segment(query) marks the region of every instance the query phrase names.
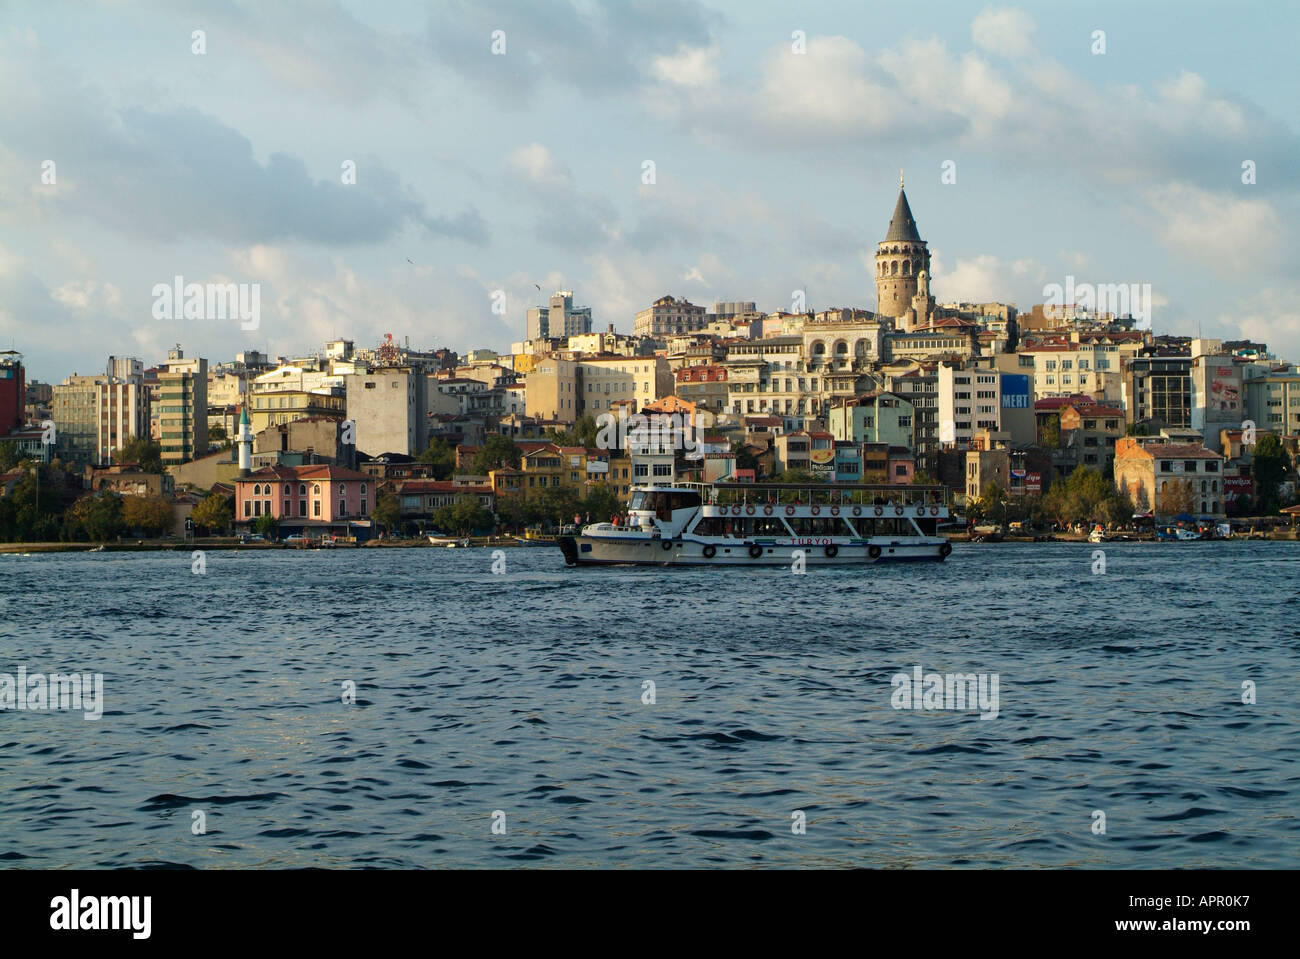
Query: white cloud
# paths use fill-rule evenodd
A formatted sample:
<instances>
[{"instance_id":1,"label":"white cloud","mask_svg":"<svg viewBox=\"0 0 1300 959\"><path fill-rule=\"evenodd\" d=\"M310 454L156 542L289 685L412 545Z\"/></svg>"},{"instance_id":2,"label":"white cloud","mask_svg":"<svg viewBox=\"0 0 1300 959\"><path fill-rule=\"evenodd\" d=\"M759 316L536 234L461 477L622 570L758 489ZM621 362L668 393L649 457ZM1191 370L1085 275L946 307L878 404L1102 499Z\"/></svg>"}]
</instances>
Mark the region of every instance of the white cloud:
<instances>
[{"instance_id":1,"label":"white cloud","mask_svg":"<svg viewBox=\"0 0 1300 959\"><path fill-rule=\"evenodd\" d=\"M511 152L506 162L507 169L517 175L535 184L552 187L567 188L572 185L572 178L566 167L555 158L548 148L539 143L534 142L517 148Z\"/></svg>"},{"instance_id":2,"label":"white cloud","mask_svg":"<svg viewBox=\"0 0 1300 959\"><path fill-rule=\"evenodd\" d=\"M1264 200L1239 198L1230 194L1210 192L1188 183L1177 182L1147 191L1146 197L1159 220L1159 236L1168 247L1226 275L1255 272L1275 266L1282 245L1283 225L1275 208Z\"/></svg>"},{"instance_id":3,"label":"white cloud","mask_svg":"<svg viewBox=\"0 0 1300 959\"><path fill-rule=\"evenodd\" d=\"M658 79L677 85L691 87L701 87L711 85L717 81L718 73L716 62L720 53L719 47L715 44L707 47L682 46L675 53L658 56L652 63L652 74Z\"/></svg>"},{"instance_id":4,"label":"white cloud","mask_svg":"<svg viewBox=\"0 0 1300 959\"><path fill-rule=\"evenodd\" d=\"M1026 57L1032 54L1034 35L1036 27L1034 20L1024 11L1012 8L990 6L981 11L972 23L971 34L975 45L991 54L1006 58Z\"/></svg>"},{"instance_id":5,"label":"white cloud","mask_svg":"<svg viewBox=\"0 0 1300 959\"><path fill-rule=\"evenodd\" d=\"M982 254L968 258L957 258L955 268L945 273L937 255L932 257L933 279L931 285L933 295L939 302L1016 302L1016 289L1022 289L1041 278L1044 272L1042 265L1031 259L1005 261L993 255Z\"/></svg>"}]
</instances>

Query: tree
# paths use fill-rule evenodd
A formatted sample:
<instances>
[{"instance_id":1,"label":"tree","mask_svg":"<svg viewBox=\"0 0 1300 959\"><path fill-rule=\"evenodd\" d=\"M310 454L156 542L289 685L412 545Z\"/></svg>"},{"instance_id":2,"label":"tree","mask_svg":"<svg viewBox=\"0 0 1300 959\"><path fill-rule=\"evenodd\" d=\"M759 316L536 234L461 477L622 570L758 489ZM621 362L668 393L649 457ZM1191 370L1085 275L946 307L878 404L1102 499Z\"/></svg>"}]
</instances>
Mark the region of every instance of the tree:
<instances>
[{"instance_id":1,"label":"tree","mask_svg":"<svg viewBox=\"0 0 1300 959\"><path fill-rule=\"evenodd\" d=\"M279 521L274 515L267 513L255 519L252 524L254 531L261 534L268 539L274 538L278 529Z\"/></svg>"},{"instance_id":2,"label":"tree","mask_svg":"<svg viewBox=\"0 0 1300 959\"><path fill-rule=\"evenodd\" d=\"M565 446L581 446L585 448L597 448L598 425L594 416L588 412L584 412L577 420L570 430L553 430L549 436L556 445Z\"/></svg>"},{"instance_id":3,"label":"tree","mask_svg":"<svg viewBox=\"0 0 1300 959\"><path fill-rule=\"evenodd\" d=\"M230 527L234 519L233 498L215 492L209 494L194 507L191 516L196 526L203 529L210 534L220 534Z\"/></svg>"},{"instance_id":4,"label":"tree","mask_svg":"<svg viewBox=\"0 0 1300 959\"><path fill-rule=\"evenodd\" d=\"M455 535L468 536L479 530L491 528L494 524L493 514L481 505L476 497L471 495L457 496L452 505L440 508L434 514L434 522L440 529Z\"/></svg>"},{"instance_id":5,"label":"tree","mask_svg":"<svg viewBox=\"0 0 1300 959\"><path fill-rule=\"evenodd\" d=\"M373 520L386 529L391 531L400 523L401 515L400 503L398 498L394 493L384 492L379 494L372 515Z\"/></svg>"},{"instance_id":6,"label":"tree","mask_svg":"<svg viewBox=\"0 0 1300 959\"><path fill-rule=\"evenodd\" d=\"M748 450L743 443L737 440L732 443L731 450L736 458L736 469L758 470L758 458Z\"/></svg>"},{"instance_id":7,"label":"tree","mask_svg":"<svg viewBox=\"0 0 1300 959\"><path fill-rule=\"evenodd\" d=\"M455 467L455 450L443 437L434 437L429 443L425 451L416 458L419 462L431 464L433 468L433 477L438 480L446 480L453 475Z\"/></svg>"},{"instance_id":8,"label":"tree","mask_svg":"<svg viewBox=\"0 0 1300 959\"><path fill-rule=\"evenodd\" d=\"M548 487L532 498L531 504L535 510L534 516L537 521L554 525L563 525L571 522L578 507L578 498L576 492L570 487Z\"/></svg>"},{"instance_id":9,"label":"tree","mask_svg":"<svg viewBox=\"0 0 1300 959\"><path fill-rule=\"evenodd\" d=\"M20 460L19 448L15 442L7 440L0 440L0 473L8 472L14 469L18 464Z\"/></svg>"},{"instance_id":10,"label":"tree","mask_svg":"<svg viewBox=\"0 0 1300 959\"><path fill-rule=\"evenodd\" d=\"M585 498L579 501L577 512L584 517L590 515L595 522L603 522L613 515L622 513L624 509L624 504L618 495L606 484L602 483L592 487Z\"/></svg>"},{"instance_id":11,"label":"tree","mask_svg":"<svg viewBox=\"0 0 1300 959\"><path fill-rule=\"evenodd\" d=\"M142 472L160 473L164 472L161 459L161 449L160 444L154 442L145 437L137 437L130 438L117 452L117 462L122 463L137 463Z\"/></svg>"},{"instance_id":12,"label":"tree","mask_svg":"<svg viewBox=\"0 0 1300 959\"><path fill-rule=\"evenodd\" d=\"M67 520L74 534L82 534L92 540L106 541L119 535L125 530L124 509L121 496L109 490L102 490L95 494L87 494L76 501L68 512Z\"/></svg>"},{"instance_id":13,"label":"tree","mask_svg":"<svg viewBox=\"0 0 1300 959\"><path fill-rule=\"evenodd\" d=\"M1157 502L1156 509L1157 513L1170 516L1186 513L1193 513L1196 508L1196 498L1190 481L1168 480L1168 486L1163 490L1158 492L1156 498Z\"/></svg>"},{"instance_id":14,"label":"tree","mask_svg":"<svg viewBox=\"0 0 1300 959\"><path fill-rule=\"evenodd\" d=\"M491 471L506 467L517 468L521 463L522 452L510 438L501 434L492 434L476 454L472 465L476 474L485 475Z\"/></svg>"},{"instance_id":15,"label":"tree","mask_svg":"<svg viewBox=\"0 0 1300 959\"><path fill-rule=\"evenodd\" d=\"M1255 447L1252 462L1252 472L1254 479L1254 486L1258 514L1269 515L1276 513L1278 508L1278 487L1285 477L1289 466L1289 460L1280 440L1275 434L1267 433L1260 437Z\"/></svg>"},{"instance_id":16,"label":"tree","mask_svg":"<svg viewBox=\"0 0 1300 959\"><path fill-rule=\"evenodd\" d=\"M129 529L139 529L147 536L155 536L171 527L173 520L172 506L162 497L130 495L122 498L124 526Z\"/></svg>"},{"instance_id":17,"label":"tree","mask_svg":"<svg viewBox=\"0 0 1300 959\"><path fill-rule=\"evenodd\" d=\"M1051 413L1044 417L1040 424L1040 445L1050 450L1059 448L1060 442L1060 418L1058 413Z\"/></svg>"}]
</instances>

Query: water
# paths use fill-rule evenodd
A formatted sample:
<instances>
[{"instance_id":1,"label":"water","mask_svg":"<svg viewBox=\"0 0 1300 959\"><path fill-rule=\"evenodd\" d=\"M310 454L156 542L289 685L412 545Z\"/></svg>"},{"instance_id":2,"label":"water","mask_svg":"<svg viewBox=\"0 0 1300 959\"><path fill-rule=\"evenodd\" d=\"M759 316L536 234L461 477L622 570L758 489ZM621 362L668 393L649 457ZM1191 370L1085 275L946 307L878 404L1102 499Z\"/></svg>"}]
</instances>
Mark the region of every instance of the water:
<instances>
[{"instance_id":1,"label":"water","mask_svg":"<svg viewBox=\"0 0 1300 959\"><path fill-rule=\"evenodd\" d=\"M208 553L206 575L192 574L189 553L0 555L0 672L78 670L104 673L105 713L97 723L70 712L0 711L0 864L35 868L181 864L199 867L707 867L1295 867L1300 864L1296 611L1300 545L1248 543L1107 544L1107 573L1095 576L1088 544L957 545L947 564L851 570L564 569L558 549L508 549L506 575L492 575L489 551L429 549ZM893 710L890 676L918 665L928 671L999 673L1000 715ZM1258 703L1242 705L1242 681L1256 682ZM340 701L346 680L358 684L355 706ZM791 833L796 809L807 817L806 835ZM1106 813L1106 834L1093 834L1093 811ZM193 811L206 815L206 834L192 834ZM493 812L505 813L506 834L492 834ZM642 703L644 681L655 683L655 704Z\"/></svg>"}]
</instances>

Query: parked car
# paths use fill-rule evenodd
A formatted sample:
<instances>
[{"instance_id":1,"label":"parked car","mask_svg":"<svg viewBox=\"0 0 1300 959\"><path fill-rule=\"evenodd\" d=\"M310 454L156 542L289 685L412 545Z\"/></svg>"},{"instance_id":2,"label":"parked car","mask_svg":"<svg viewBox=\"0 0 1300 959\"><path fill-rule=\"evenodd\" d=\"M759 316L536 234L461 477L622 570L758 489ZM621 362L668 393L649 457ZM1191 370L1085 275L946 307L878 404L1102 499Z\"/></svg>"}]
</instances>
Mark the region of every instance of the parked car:
<instances>
[{"instance_id":1,"label":"parked car","mask_svg":"<svg viewBox=\"0 0 1300 959\"><path fill-rule=\"evenodd\" d=\"M283 539L283 542L287 544L304 544L310 541L307 536L300 534L293 534Z\"/></svg>"}]
</instances>

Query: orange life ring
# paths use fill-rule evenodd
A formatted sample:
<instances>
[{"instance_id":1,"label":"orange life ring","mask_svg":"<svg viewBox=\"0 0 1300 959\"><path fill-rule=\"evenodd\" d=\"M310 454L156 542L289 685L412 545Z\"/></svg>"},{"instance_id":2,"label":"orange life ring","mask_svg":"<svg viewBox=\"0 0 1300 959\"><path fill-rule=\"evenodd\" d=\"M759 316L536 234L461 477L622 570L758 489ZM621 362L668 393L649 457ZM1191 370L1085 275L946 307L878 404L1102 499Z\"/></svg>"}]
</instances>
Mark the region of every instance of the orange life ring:
<instances>
[{"instance_id":1,"label":"orange life ring","mask_svg":"<svg viewBox=\"0 0 1300 959\"><path fill-rule=\"evenodd\" d=\"M764 506L764 514L769 516L773 514L773 509L771 505Z\"/></svg>"},{"instance_id":2,"label":"orange life ring","mask_svg":"<svg viewBox=\"0 0 1300 959\"><path fill-rule=\"evenodd\" d=\"M748 505L744 508L747 515L753 515L755 512L755 507L752 505Z\"/></svg>"},{"instance_id":3,"label":"orange life ring","mask_svg":"<svg viewBox=\"0 0 1300 959\"><path fill-rule=\"evenodd\" d=\"M797 509L793 506L786 506L786 516L793 516Z\"/></svg>"},{"instance_id":4,"label":"orange life ring","mask_svg":"<svg viewBox=\"0 0 1300 959\"><path fill-rule=\"evenodd\" d=\"M811 515L819 515L820 511L820 507L816 505L811 506Z\"/></svg>"},{"instance_id":5,"label":"orange life ring","mask_svg":"<svg viewBox=\"0 0 1300 959\"><path fill-rule=\"evenodd\" d=\"M833 516L838 516L840 512L840 508L837 506L832 506L830 509L830 514Z\"/></svg>"},{"instance_id":6,"label":"orange life ring","mask_svg":"<svg viewBox=\"0 0 1300 959\"><path fill-rule=\"evenodd\" d=\"M939 507L935 506L931 506L931 516L938 516L939 512Z\"/></svg>"},{"instance_id":7,"label":"orange life ring","mask_svg":"<svg viewBox=\"0 0 1300 959\"><path fill-rule=\"evenodd\" d=\"M878 517L883 515L882 507L876 506L874 510L876 516Z\"/></svg>"},{"instance_id":8,"label":"orange life ring","mask_svg":"<svg viewBox=\"0 0 1300 959\"><path fill-rule=\"evenodd\" d=\"M861 515L861 507L857 506L853 506L853 514L856 518Z\"/></svg>"},{"instance_id":9,"label":"orange life ring","mask_svg":"<svg viewBox=\"0 0 1300 959\"><path fill-rule=\"evenodd\" d=\"M736 516L740 515L741 511L740 505L734 505L732 508L732 514Z\"/></svg>"},{"instance_id":10,"label":"orange life ring","mask_svg":"<svg viewBox=\"0 0 1300 959\"><path fill-rule=\"evenodd\" d=\"M904 508L900 506L895 507L895 516L904 516Z\"/></svg>"},{"instance_id":11,"label":"orange life ring","mask_svg":"<svg viewBox=\"0 0 1300 959\"><path fill-rule=\"evenodd\" d=\"M925 514L925 510L924 506L919 506L917 509L917 513L918 517L923 517Z\"/></svg>"}]
</instances>

